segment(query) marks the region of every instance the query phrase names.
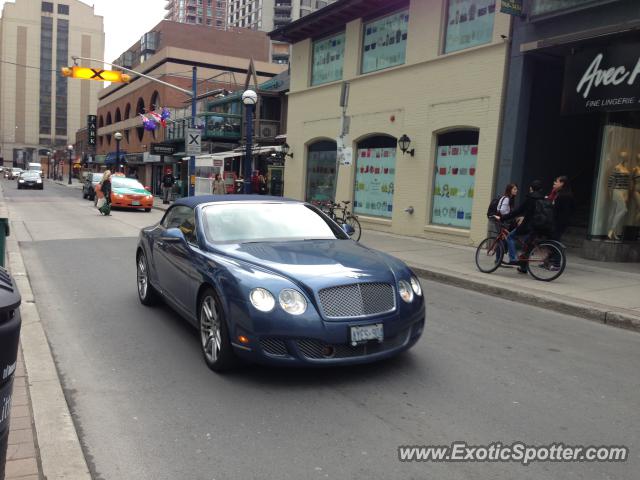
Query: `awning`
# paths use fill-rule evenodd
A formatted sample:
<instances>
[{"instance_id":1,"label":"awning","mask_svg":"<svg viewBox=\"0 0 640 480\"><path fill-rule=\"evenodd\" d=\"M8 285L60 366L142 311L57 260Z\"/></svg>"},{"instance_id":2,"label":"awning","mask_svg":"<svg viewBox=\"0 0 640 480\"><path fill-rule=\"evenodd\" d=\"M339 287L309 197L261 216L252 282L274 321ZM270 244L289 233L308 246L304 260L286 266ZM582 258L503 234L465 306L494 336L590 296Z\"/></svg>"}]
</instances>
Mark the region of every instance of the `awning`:
<instances>
[{"instance_id":1,"label":"awning","mask_svg":"<svg viewBox=\"0 0 640 480\"><path fill-rule=\"evenodd\" d=\"M245 149L236 149L238 150L233 150L204 155L196 156L196 167L212 167L214 160L218 161L238 157L244 157L245 153ZM262 146L253 149L253 155L257 155L273 153L282 151L281 145L275 145L273 146Z\"/></svg>"}]
</instances>

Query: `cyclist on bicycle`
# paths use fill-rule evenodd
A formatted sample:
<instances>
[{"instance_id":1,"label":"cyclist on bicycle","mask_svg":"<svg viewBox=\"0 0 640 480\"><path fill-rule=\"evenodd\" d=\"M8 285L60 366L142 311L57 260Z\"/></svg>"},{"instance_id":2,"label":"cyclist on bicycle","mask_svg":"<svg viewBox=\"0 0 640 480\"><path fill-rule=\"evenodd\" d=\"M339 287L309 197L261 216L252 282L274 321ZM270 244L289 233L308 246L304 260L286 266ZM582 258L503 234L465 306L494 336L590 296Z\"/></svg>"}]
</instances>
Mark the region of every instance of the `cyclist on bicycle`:
<instances>
[{"instance_id":1,"label":"cyclist on bicycle","mask_svg":"<svg viewBox=\"0 0 640 480\"><path fill-rule=\"evenodd\" d=\"M540 202L545 201L545 196L542 192L542 182L535 180L530 184L529 191L524 202L517 208L506 215L496 215L495 218L504 222L516 218L522 217L522 219L516 228L511 231L507 238L507 242L509 257L509 265L518 265L518 272L527 274L526 265L518 261L516 247L516 237L524 237L523 240L527 239L532 235L547 234L546 229L540 225L547 222L534 221L534 217L539 214L541 209L536 205Z\"/></svg>"}]
</instances>

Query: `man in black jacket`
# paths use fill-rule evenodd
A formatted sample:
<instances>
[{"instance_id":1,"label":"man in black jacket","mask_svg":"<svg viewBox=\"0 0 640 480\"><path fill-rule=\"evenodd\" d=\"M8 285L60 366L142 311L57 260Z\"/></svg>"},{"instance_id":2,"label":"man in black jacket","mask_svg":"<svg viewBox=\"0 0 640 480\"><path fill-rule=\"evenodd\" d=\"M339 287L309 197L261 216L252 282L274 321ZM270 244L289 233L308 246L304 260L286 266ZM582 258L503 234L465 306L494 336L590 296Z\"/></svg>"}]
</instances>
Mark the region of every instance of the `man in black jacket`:
<instances>
[{"instance_id":1,"label":"man in black jacket","mask_svg":"<svg viewBox=\"0 0 640 480\"><path fill-rule=\"evenodd\" d=\"M509 254L509 265L519 265L518 271L522 273L526 273L526 268L518 262L515 236L527 236L534 231L531 224L533 217L536 211L536 201L544 200L545 196L542 192L542 184L539 180L535 180L530 185L529 192L526 197L525 202L520 205L517 209L513 210L508 214L499 218L504 222L516 218L522 217L522 220L516 228L511 232L507 238L507 242Z\"/></svg>"},{"instance_id":2,"label":"man in black jacket","mask_svg":"<svg viewBox=\"0 0 640 480\"><path fill-rule=\"evenodd\" d=\"M173 188L175 181L174 177L173 177L171 168L167 168L165 174L162 178L163 202L163 204L169 204L169 195Z\"/></svg>"}]
</instances>

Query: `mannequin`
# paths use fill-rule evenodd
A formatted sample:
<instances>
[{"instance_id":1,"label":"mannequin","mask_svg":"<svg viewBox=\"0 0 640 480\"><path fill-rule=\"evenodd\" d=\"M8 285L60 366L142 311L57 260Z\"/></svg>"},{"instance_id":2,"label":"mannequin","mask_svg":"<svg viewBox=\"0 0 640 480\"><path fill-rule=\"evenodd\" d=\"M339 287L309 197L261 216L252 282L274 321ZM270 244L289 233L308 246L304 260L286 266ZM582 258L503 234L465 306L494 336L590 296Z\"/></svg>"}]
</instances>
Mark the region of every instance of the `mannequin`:
<instances>
[{"instance_id":1,"label":"mannequin","mask_svg":"<svg viewBox=\"0 0 640 480\"><path fill-rule=\"evenodd\" d=\"M635 201L636 213L635 218L634 225L640 226L640 153L636 155L636 165L631 172L632 181L633 181L632 189L632 193L634 197Z\"/></svg>"},{"instance_id":2,"label":"mannequin","mask_svg":"<svg viewBox=\"0 0 640 480\"><path fill-rule=\"evenodd\" d=\"M618 234L622 222L627 212L627 206L629 198L629 190L631 178L631 173L628 164L629 153L623 149L618 155L619 160L608 179L608 186L612 203L612 211L609 224L608 238L614 240L619 238Z\"/></svg>"}]
</instances>

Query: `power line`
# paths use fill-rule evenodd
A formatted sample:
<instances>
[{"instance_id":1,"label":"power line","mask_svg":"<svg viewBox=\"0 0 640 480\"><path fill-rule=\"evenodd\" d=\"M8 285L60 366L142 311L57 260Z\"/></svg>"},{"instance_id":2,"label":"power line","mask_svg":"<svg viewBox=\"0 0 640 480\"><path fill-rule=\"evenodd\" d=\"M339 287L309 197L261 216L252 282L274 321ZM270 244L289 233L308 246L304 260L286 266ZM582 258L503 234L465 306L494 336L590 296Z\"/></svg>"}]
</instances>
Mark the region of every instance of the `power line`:
<instances>
[{"instance_id":1,"label":"power line","mask_svg":"<svg viewBox=\"0 0 640 480\"><path fill-rule=\"evenodd\" d=\"M45 71L52 72L58 71L56 70L58 69L42 69L41 67L37 67L28 65L20 64L13 62L12 62L5 60L0 60L0 62L26 68L28 68Z\"/></svg>"}]
</instances>

